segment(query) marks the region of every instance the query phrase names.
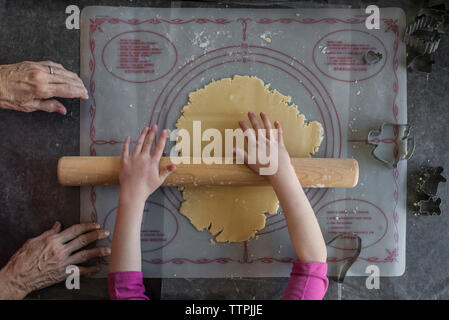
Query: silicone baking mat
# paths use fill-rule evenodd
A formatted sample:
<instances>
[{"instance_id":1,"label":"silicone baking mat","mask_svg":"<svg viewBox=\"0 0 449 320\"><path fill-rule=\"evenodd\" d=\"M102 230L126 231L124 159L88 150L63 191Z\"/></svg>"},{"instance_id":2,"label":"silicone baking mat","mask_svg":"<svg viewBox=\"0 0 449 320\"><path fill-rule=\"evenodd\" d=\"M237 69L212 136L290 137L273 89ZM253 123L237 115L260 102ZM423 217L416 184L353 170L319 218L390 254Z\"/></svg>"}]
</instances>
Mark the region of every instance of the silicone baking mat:
<instances>
[{"instance_id":1,"label":"silicone baking mat","mask_svg":"<svg viewBox=\"0 0 449 320\"><path fill-rule=\"evenodd\" d=\"M368 30L365 26L366 13L359 9L221 9L89 7L82 11L81 30L81 76L89 91L90 99L81 104L81 155L120 155L122 142L128 134L135 140L143 126L156 123L161 127L173 129L182 107L186 104L188 93L202 87L211 81L235 75L255 75L282 93L290 96L307 119L321 121L325 130L325 136L317 157L355 157L360 163L360 179L355 189L308 189L307 195L316 213L326 240L342 232L359 234L363 248L357 261L347 275L364 275L367 265L378 265L382 276L397 276L403 273L405 266L405 231L406 163L402 162L397 169L388 168L370 156L372 147L366 144L367 133L385 122L402 124L407 122L406 99L405 45L400 41L405 25L405 14L398 8L381 9L380 30ZM240 243L211 243L208 231L198 232L178 210L182 201L182 194L175 188L161 188L147 200L141 233L143 268L145 277L288 277L295 257L282 213L267 217L266 227L252 240ZM81 191L81 221L99 221L106 229L113 230L119 191L119 187L83 187ZM346 247L328 246L329 275L335 274L337 264L350 258L353 252ZM382 53L382 61L372 65L363 64L362 56L368 49ZM394 143L394 136L379 143ZM111 237L103 242L110 245Z\"/></svg>"}]
</instances>

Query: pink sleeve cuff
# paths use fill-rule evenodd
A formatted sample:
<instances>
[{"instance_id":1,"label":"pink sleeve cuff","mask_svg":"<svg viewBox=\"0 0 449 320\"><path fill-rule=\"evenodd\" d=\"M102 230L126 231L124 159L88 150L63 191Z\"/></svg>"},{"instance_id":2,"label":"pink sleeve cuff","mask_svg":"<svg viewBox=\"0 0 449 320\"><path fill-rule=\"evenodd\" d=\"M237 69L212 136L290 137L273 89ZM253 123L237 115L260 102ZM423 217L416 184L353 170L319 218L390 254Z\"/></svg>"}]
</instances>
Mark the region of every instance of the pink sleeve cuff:
<instances>
[{"instance_id":1,"label":"pink sleeve cuff","mask_svg":"<svg viewBox=\"0 0 449 320\"><path fill-rule=\"evenodd\" d=\"M108 284L110 299L113 300L148 300L148 298L145 294L145 288L143 284L143 277L142 272L138 271L126 271L122 272L108 273Z\"/></svg>"},{"instance_id":2,"label":"pink sleeve cuff","mask_svg":"<svg viewBox=\"0 0 449 320\"><path fill-rule=\"evenodd\" d=\"M291 275L286 289L282 298L286 300L321 300L324 296L327 290L329 281L326 275L327 273L327 263L317 262L307 262L295 261L293 264Z\"/></svg>"}]
</instances>

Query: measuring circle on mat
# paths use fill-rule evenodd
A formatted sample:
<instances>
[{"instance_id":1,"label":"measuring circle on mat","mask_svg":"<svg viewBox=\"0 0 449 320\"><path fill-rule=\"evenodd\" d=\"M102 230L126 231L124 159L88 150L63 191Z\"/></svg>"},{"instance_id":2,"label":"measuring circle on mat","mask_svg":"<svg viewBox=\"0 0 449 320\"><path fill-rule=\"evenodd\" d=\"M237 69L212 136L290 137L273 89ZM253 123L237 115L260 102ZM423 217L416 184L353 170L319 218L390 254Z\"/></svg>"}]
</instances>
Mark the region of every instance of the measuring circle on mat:
<instances>
[{"instance_id":1,"label":"measuring circle on mat","mask_svg":"<svg viewBox=\"0 0 449 320\"><path fill-rule=\"evenodd\" d=\"M386 234L388 227L388 220L386 214L376 205L369 201L361 199L339 199L327 203L322 206L316 211L316 215L319 222L323 229L323 233L328 234L330 238L342 233L356 234L362 238L362 248L367 248L372 246L379 242ZM348 249L332 244L331 246L337 249Z\"/></svg>"},{"instance_id":2,"label":"measuring circle on mat","mask_svg":"<svg viewBox=\"0 0 449 320\"><path fill-rule=\"evenodd\" d=\"M361 81L366 80L375 76L385 67L387 60L387 51L385 46L379 38L365 31L348 29L346 30L340 30L329 33L322 37L315 45L313 51L313 61L316 67L326 76L334 80L349 82ZM369 65L365 63L363 57L367 51L372 51L382 54L382 59L377 63Z\"/></svg>"},{"instance_id":3,"label":"measuring circle on mat","mask_svg":"<svg viewBox=\"0 0 449 320\"><path fill-rule=\"evenodd\" d=\"M170 209L159 203L152 201L147 201L145 206L141 231L141 238L142 254L157 251L169 245L175 238L178 232L178 222L174 214ZM109 230L113 230L117 208L116 206L106 214L103 223L103 228ZM109 242L112 240L113 234L108 237Z\"/></svg>"},{"instance_id":4,"label":"measuring circle on mat","mask_svg":"<svg viewBox=\"0 0 449 320\"><path fill-rule=\"evenodd\" d=\"M292 101L300 104L299 109L307 114L307 118L319 121L323 124L325 133L323 143L317 156L326 157L341 157L341 126L338 113L330 95L319 78L304 64L300 61L277 50L258 46L248 46L244 49L240 46L230 46L212 50L189 61L170 76L155 102L150 115L149 124L157 123L161 127L173 128L178 117L180 108L185 104L189 92L194 91L208 83L215 77L217 70L220 70L221 77L231 77L236 74L241 74L242 65L249 63L255 67L250 74L263 78L267 83L271 83L273 88L282 88L276 85L281 79L289 79L282 87L284 91L299 94L304 98L295 97ZM260 231L258 235L268 234L282 230L286 228L285 222L282 215L274 215L268 217L266 228ZM328 189L312 189L307 191L308 198L314 208L323 199ZM182 202L182 196L178 191L169 189L168 194L178 202ZM268 221L272 218L278 221Z\"/></svg>"},{"instance_id":5,"label":"measuring circle on mat","mask_svg":"<svg viewBox=\"0 0 449 320\"><path fill-rule=\"evenodd\" d=\"M134 83L146 83L158 80L166 76L173 69L177 62L177 51L175 46L168 38L161 34L155 32L142 30L121 33L115 36L106 43L102 51L102 62L107 71L117 78L124 81Z\"/></svg>"}]
</instances>

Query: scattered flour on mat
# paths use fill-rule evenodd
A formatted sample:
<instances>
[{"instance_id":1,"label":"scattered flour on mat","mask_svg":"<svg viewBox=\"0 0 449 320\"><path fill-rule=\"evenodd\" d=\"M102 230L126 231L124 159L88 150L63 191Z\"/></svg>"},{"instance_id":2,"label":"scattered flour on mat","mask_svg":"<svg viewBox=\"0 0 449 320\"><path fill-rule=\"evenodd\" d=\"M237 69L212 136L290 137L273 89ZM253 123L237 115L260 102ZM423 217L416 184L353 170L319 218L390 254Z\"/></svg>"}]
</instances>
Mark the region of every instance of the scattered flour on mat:
<instances>
[{"instance_id":1,"label":"scattered flour on mat","mask_svg":"<svg viewBox=\"0 0 449 320\"><path fill-rule=\"evenodd\" d=\"M259 37L265 41L265 42L270 43L272 42L272 36L271 32L266 32L264 33Z\"/></svg>"},{"instance_id":2,"label":"scattered flour on mat","mask_svg":"<svg viewBox=\"0 0 449 320\"><path fill-rule=\"evenodd\" d=\"M194 38L192 41L193 44L200 47L201 48L206 48L210 43L209 38L205 35L204 34L205 31L204 30L202 31L194 34Z\"/></svg>"}]
</instances>

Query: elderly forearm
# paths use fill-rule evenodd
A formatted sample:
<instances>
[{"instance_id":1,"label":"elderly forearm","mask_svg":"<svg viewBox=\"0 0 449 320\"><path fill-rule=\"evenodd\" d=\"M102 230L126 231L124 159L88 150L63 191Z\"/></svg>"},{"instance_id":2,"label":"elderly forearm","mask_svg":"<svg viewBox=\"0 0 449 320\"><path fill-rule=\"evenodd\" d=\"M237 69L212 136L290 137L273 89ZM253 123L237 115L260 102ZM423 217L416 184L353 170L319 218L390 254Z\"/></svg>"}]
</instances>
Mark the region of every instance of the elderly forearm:
<instances>
[{"instance_id":1,"label":"elderly forearm","mask_svg":"<svg viewBox=\"0 0 449 320\"><path fill-rule=\"evenodd\" d=\"M7 90L6 85L7 87L7 82L5 74L6 70L5 65L0 65L0 108L9 109L11 108L10 104L6 96Z\"/></svg>"},{"instance_id":2,"label":"elderly forearm","mask_svg":"<svg viewBox=\"0 0 449 320\"><path fill-rule=\"evenodd\" d=\"M8 270L8 265L0 270L0 300L20 300L24 298L27 294L26 290L19 283L15 278Z\"/></svg>"}]
</instances>

